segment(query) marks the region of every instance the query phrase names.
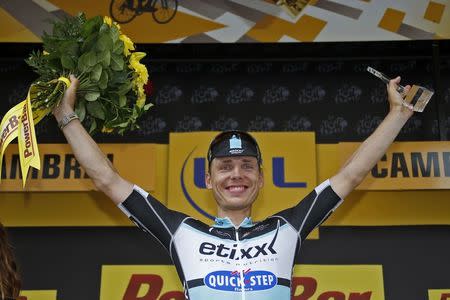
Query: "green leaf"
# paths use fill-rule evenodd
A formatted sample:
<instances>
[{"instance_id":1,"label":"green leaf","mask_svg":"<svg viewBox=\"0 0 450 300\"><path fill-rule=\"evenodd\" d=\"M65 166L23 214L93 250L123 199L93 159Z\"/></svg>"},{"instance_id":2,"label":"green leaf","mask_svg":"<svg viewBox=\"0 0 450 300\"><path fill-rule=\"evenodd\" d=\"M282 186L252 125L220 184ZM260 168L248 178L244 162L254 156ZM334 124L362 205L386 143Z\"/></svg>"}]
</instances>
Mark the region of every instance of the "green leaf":
<instances>
[{"instance_id":1,"label":"green leaf","mask_svg":"<svg viewBox=\"0 0 450 300\"><path fill-rule=\"evenodd\" d=\"M91 50L95 45L98 37L98 33L95 33L86 38L86 39L83 43L81 49L82 52L87 52Z\"/></svg>"},{"instance_id":2,"label":"green leaf","mask_svg":"<svg viewBox=\"0 0 450 300\"><path fill-rule=\"evenodd\" d=\"M100 97L100 92L89 92L85 94L84 98L88 101L90 102L95 101Z\"/></svg>"},{"instance_id":3,"label":"green leaf","mask_svg":"<svg viewBox=\"0 0 450 300\"><path fill-rule=\"evenodd\" d=\"M118 29L116 28L118 27L112 26L110 30L110 36L113 42L116 43L114 42L118 41L120 33Z\"/></svg>"},{"instance_id":4,"label":"green leaf","mask_svg":"<svg viewBox=\"0 0 450 300\"><path fill-rule=\"evenodd\" d=\"M77 65L78 70L83 71L81 72L86 72L89 68L89 67L86 61L86 56L83 54L78 60L78 67Z\"/></svg>"},{"instance_id":5,"label":"green leaf","mask_svg":"<svg viewBox=\"0 0 450 300\"><path fill-rule=\"evenodd\" d=\"M98 55L102 59L101 62L104 68L105 67L109 67L111 62L111 55L110 51L107 50Z\"/></svg>"},{"instance_id":6,"label":"green leaf","mask_svg":"<svg viewBox=\"0 0 450 300\"><path fill-rule=\"evenodd\" d=\"M144 105L143 109L144 107L144 111L146 111L151 107L153 106L153 103L149 103L145 105Z\"/></svg>"},{"instance_id":7,"label":"green leaf","mask_svg":"<svg viewBox=\"0 0 450 300\"><path fill-rule=\"evenodd\" d=\"M83 72L87 72L91 70L93 66L95 66L97 62L97 58L95 52L91 51L88 52L81 55L78 61L78 69L82 71Z\"/></svg>"},{"instance_id":8,"label":"green leaf","mask_svg":"<svg viewBox=\"0 0 450 300\"><path fill-rule=\"evenodd\" d=\"M96 101L94 102L88 102L87 105L87 110L90 115L96 118L103 120L105 120L105 113L103 105L100 102Z\"/></svg>"},{"instance_id":9,"label":"green leaf","mask_svg":"<svg viewBox=\"0 0 450 300\"><path fill-rule=\"evenodd\" d=\"M86 38L94 32L98 31L100 27L103 23L103 19L99 16L97 16L88 20L87 20L82 29L82 36Z\"/></svg>"},{"instance_id":10,"label":"green leaf","mask_svg":"<svg viewBox=\"0 0 450 300\"><path fill-rule=\"evenodd\" d=\"M109 32L110 28L108 24L104 23L100 26L99 32L102 33Z\"/></svg>"},{"instance_id":11,"label":"green leaf","mask_svg":"<svg viewBox=\"0 0 450 300\"><path fill-rule=\"evenodd\" d=\"M94 119L93 119L90 126L89 130L89 134L91 134L96 130L97 126L96 120Z\"/></svg>"},{"instance_id":12,"label":"green leaf","mask_svg":"<svg viewBox=\"0 0 450 300\"><path fill-rule=\"evenodd\" d=\"M59 48L61 52L61 54L72 56L78 56L79 48L77 41L73 40L67 40L69 41L64 41L61 43Z\"/></svg>"},{"instance_id":13,"label":"green leaf","mask_svg":"<svg viewBox=\"0 0 450 300\"><path fill-rule=\"evenodd\" d=\"M116 54L112 54L111 57L111 66L112 70L117 71L119 71L123 70L124 66L124 61L122 57L122 56Z\"/></svg>"},{"instance_id":14,"label":"green leaf","mask_svg":"<svg viewBox=\"0 0 450 300\"><path fill-rule=\"evenodd\" d=\"M97 57L95 52L93 51L89 51L86 55L86 62L88 66L92 67L96 65L97 63Z\"/></svg>"},{"instance_id":15,"label":"green leaf","mask_svg":"<svg viewBox=\"0 0 450 300\"><path fill-rule=\"evenodd\" d=\"M120 95L126 95L130 90L132 86L132 83L130 82L126 82L120 86L117 92Z\"/></svg>"},{"instance_id":16,"label":"green leaf","mask_svg":"<svg viewBox=\"0 0 450 300\"><path fill-rule=\"evenodd\" d=\"M98 85L100 89L105 90L107 88L108 84L108 78L109 80L108 73L107 74L106 70L104 70L101 75Z\"/></svg>"},{"instance_id":17,"label":"green leaf","mask_svg":"<svg viewBox=\"0 0 450 300\"><path fill-rule=\"evenodd\" d=\"M139 114L137 109L133 109L132 118L132 119L136 119L137 118Z\"/></svg>"},{"instance_id":18,"label":"green leaf","mask_svg":"<svg viewBox=\"0 0 450 300\"><path fill-rule=\"evenodd\" d=\"M54 59L48 60L48 65L52 70L54 74L57 70L61 70L62 72L62 67L60 58L56 58Z\"/></svg>"},{"instance_id":19,"label":"green leaf","mask_svg":"<svg viewBox=\"0 0 450 300\"><path fill-rule=\"evenodd\" d=\"M113 48L113 53L119 55L123 54L124 49L124 45L123 41L119 40L115 41Z\"/></svg>"},{"instance_id":20,"label":"green leaf","mask_svg":"<svg viewBox=\"0 0 450 300\"><path fill-rule=\"evenodd\" d=\"M95 82L99 81L102 73L102 65L100 64L95 65L95 66L90 74L90 79Z\"/></svg>"},{"instance_id":21,"label":"green leaf","mask_svg":"<svg viewBox=\"0 0 450 300\"><path fill-rule=\"evenodd\" d=\"M74 59L71 57L67 55L63 55L61 58L61 63L62 67L66 69L73 70L76 68L76 64Z\"/></svg>"},{"instance_id":22,"label":"green leaf","mask_svg":"<svg viewBox=\"0 0 450 300\"><path fill-rule=\"evenodd\" d=\"M117 124L113 127L117 127L126 128L128 126L128 122L122 122L124 123Z\"/></svg>"},{"instance_id":23,"label":"green leaf","mask_svg":"<svg viewBox=\"0 0 450 300\"><path fill-rule=\"evenodd\" d=\"M108 33L102 33L97 41L96 46L96 47L99 51L103 51L112 49L113 47L113 43L112 39Z\"/></svg>"},{"instance_id":24,"label":"green leaf","mask_svg":"<svg viewBox=\"0 0 450 300\"><path fill-rule=\"evenodd\" d=\"M119 105L120 107L124 107L125 106L127 101L127 97L124 95L119 95Z\"/></svg>"},{"instance_id":25,"label":"green leaf","mask_svg":"<svg viewBox=\"0 0 450 300\"><path fill-rule=\"evenodd\" d=\"M75 110L75 111L79 118L82 123L85 118L86 114L86 110L85 103L84 101L79 101L77 102L77 106Z\"/></svg>"},{"instance_id":26,"label":"green leaf","mask_svg":"<svg viewBox=\"0 0 450 300\"><path fill-rule=\"evenodd\" d=\"M110 75L111 84L114 85L120 85L124 82L129 80L127 72L127 70L123 70L119 72L113 72L110 70L113 75L111 77Z\"/></svg>"}]
</instances>

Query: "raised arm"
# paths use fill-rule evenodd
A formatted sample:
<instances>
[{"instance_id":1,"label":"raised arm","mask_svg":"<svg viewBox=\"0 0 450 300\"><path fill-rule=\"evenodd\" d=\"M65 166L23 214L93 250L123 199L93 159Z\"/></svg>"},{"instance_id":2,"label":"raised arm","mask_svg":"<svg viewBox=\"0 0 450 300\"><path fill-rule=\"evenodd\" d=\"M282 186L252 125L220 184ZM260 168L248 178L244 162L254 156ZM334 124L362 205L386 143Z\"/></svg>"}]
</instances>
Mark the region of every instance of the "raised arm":
<instances>
[{"instance_id":1,"label":"raised arm","mask_svg":"<svg viewBox=\"0 0 450 300\"><path fill-rule=\"evenodd\" d=\"M117 205L125 200L131 193L133 189L133 184L123 179L117 172L111 163L107 158L84 128L79 120L75 119L66 125L62 130L77 160L92 180L97 188L111 198ZM58 123L66 116L74 112L74 106L76 99L76 90L79 84L78 80L73 76L71 76L71 85L67 90L59 106L54 109L53 113Z\"/></svg>"},{"instance_id":2,"label":"raised arm","mask_svg":"<svg viewBox=\"0 0 450 300\"><path fill-rule=\"evenodd\" d=\"M402 96L395 90L400 81L400 76L389 82L387 89L388 93L388 98L390 106L390 110L386 117L376 129L360 146L353 154L335 176L330 179L333 190L343 199L355 188L359 185L368 173L383 156L409 118L413 115L413 111L402 105ZM406 86L406 93L410 88L410 86Z\"/></svg>"}]
</instances>

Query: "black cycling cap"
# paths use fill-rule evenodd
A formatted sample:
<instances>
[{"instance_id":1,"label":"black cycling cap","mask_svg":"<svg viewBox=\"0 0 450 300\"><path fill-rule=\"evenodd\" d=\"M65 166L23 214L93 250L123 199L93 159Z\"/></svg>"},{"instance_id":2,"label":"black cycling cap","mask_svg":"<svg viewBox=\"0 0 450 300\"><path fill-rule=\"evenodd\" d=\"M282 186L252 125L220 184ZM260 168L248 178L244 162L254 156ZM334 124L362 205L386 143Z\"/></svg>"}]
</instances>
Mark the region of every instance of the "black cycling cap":
<instances>
[{"instance_id":1,"label":"black cycling cap","mask_svg":"<svg viewBox=\"0 0 450 300\"><path fill-rule=\"evenodd\" d=\"M256 158L260 166L262 163L261 153L258 145L256 141L249 133L242 131L234 130L229 131L225 131L219 134L214 138L209 147L207 155L208 163L209 167L214 158L219 157L242 156L251 156Z\"/></svg>"}]
</instances>

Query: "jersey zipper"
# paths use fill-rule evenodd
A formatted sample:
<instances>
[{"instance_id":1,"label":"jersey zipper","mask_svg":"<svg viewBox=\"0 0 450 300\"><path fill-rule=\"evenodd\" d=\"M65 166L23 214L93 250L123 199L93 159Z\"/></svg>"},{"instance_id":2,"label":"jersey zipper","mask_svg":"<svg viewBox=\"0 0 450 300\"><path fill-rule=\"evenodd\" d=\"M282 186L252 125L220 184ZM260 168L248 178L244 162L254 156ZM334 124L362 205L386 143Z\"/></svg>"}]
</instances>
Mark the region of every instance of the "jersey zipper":
<instances>
[{"instance_id":1,"label":"jersey zipper","mask_svg":"<svg viewBox=\"0 0 450 300\"><path fill-rule=\"evenodd\" d=\"M246 299L245 294L245 284L244 279L243 268L240 268L238 269L241 283L241 299L244 300ZM238 229L235 228L235 233L237 245L238 258L241 254L241 251L240 242L239 238Z\"/></svg>"}]
</instances>

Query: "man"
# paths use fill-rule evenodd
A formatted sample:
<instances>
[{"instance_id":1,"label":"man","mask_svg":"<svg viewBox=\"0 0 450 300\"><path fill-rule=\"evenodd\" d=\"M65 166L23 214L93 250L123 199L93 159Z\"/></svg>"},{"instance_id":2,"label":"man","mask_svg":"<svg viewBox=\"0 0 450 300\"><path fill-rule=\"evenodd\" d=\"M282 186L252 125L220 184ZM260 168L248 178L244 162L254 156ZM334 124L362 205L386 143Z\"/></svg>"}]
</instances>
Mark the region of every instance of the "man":
<instances>
[{"instance_id":1,"label":"man","mask_svg":"<svg viewBox=\"0 0 450 300\"><path fill-rule=\"evenodd\" d=\"M403 105L402 96L395 90L400 81L399 77L389 82L388 89L390 112L374 132L358 149L336 175L322 183L294 207L282 211L254 225L250 218L252 205L263 185L263 174L261 170L261 154L257 143L248 133L237 131L224 132L218 135L210 145L207 158L209 164L206 185L212 191L218 207L216 223L210 226L181 213L168 209L146 192L121 177L82 126L74 114L75 92L78 82L75 78L71 77L72 84L67 91L61 104L53 112L77 159L98 188L110 197L128 217L142 229L159 240L169 253L177 269L180 278L183 283L187 299L212 299L216 300L243 299L249 300L290 299L291 276L295 256L308 234L325 220L351 191L357 186L385 152L414 111Z\"/></svg>"}]
</instances>

